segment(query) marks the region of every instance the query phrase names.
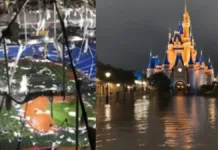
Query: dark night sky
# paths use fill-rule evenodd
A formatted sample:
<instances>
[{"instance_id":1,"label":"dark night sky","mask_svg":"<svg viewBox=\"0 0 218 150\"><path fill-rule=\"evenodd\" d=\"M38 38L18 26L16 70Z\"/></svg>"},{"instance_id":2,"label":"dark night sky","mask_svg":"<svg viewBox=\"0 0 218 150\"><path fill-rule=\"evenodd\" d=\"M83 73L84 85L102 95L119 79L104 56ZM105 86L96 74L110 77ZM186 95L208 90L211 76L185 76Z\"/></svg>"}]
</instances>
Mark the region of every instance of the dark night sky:
<instances>
[{"instance_id":1,"label":"dark night sky","mask_svg":"<svg viewBox=\"0 0 218 150\"><path fill-rule=\"evenodd\" d=\"M179 19L181 22L184 9L184 0L99 0L97 3L97 51L98 59L105 63L126 69L142 70L147 68L150 48L152 49L152 53L156 55L157 53L163 60L167 44L169 27L172 31L178 28ZM218 68L218 0L188 0L188 9L191 17L193 34L196 42L196 46L199 53L201 48L203 51L204 59L207 60L210 55L216 71Z\"/></svg>"}]
</instances>

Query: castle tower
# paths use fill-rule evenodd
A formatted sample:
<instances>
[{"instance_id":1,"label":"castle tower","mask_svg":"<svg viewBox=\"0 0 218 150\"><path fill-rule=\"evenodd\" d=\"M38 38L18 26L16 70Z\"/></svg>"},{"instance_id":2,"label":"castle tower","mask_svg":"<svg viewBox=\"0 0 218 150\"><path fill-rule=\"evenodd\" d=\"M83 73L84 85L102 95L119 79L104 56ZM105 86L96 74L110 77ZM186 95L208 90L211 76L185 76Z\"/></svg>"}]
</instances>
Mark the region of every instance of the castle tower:
<instances>
[{"instance_id":1,"label":"castle tower","mask_svg":"<svg viewBox=\"0 0 218 150\"><path fill-rule=\"evenodd\" d=\"M205 67L203 58L202 53L202 52L201 50L200 63L199 76L199 86L201 86L205 84L205 78L204 71L204 67Z\"/></svg>"},{"instance_id":2,"label":"castle tower","mask_svg":"<svg viewBox=\"0 0 218 150\"><path fill-rule=\"evenodd\" d=\"M178 53L176 57L175 66L173 68L172 79L174 82L176 86L177 81L178 82L183 82L185 86L187 83L187 71L185 66L184 65L184 61L183 61L181 53Z\"/></svg>"},{"instance_id":3,"label":"castle tower","mask_svg":"<svg viewBox=\"0 0 218 150\"><path fill-rule=\"evenodd\" d=\"M200 88L199 76L200 64L200 60L198 56L196 54L195 68L195 75L196 79L195 77L196 81L196 88Z\"/></svg>"},{"instance_id":4,"label":"castle tower","mask_svg":"<svg viewBox=\"0 0 218 150\"><path fill-rule=\"evenodd\" d=\"M165 57L163 63L163 73L170 79L171 72L170 69L170 64L168 60L168 56L166 55L168 55L166 52Z\"/></svg>"},{"instance_id":5,"label":"castle tower","mask_svg":"<svg viewBox=\"0 0 218 150\"><path fill-rule=\"evenodd\" d=\"M207 84L210 84L211 85L213 81L214 77L214 75L213 68L209 57L207 67Z\"/></svg>"},{"instance_id":6,"label":"castle tower","mask_svg":"<svg viewBox=\"0 0 218 150\"><path fill-rule=\"evenodd\" d=\"M150 51L150 57L149 64L147 70L147 78L148 78L155 73L155 67L156 63L155 65L155 60L152 56L152 54Z\"/></svg>"},{"instance_id":7,"label":"castle tower","mask_svg":"<svg viewBox=\"0 0 218 150\"><path fill-rule=\"evenodd\" d=\"M168 50L172 51L173 49L173 38L170 30L169 32L169 36L168 39L169 37L168 42Z\"/></svg>"},{"instance_id":8,"label":"castle tower","mask_svg":"<svg viewBox=\"0 0 218 150\"><path fill-rule=\"evenodd\" d=\"M188 41L189 41L190 31L190 25L191 23L189 13L187 7L187 0L185 0L185 8L183 16L183 23L182 24L184 33L183 31L183 37L185 38L185 42Z\"/></svg>"},{"instance_id":9,"label":"castle tower","mask_svg":"<svg viewBox=\"0 0 218 150\"><path fill-rule=\"evenodd\" d=\"M162 72L162 65L158 57L156 56L157 57L156 60L156 68L155 72L158 73L158 72Z\"/></svg>"},{"instance_id":10,"label":"castle tower","mask_svg":"<svg viewBox=\"0 0 218 150\"><path fill-rule=\"evenodd\" d=\"M195 80L195 72L194 63L192 59L192 53L190 53L190 57L188 65L189 65L188 68L188 81L192 90L196 89L195 88L195 83L196 85Z\"/></svg>"}]
</instances>

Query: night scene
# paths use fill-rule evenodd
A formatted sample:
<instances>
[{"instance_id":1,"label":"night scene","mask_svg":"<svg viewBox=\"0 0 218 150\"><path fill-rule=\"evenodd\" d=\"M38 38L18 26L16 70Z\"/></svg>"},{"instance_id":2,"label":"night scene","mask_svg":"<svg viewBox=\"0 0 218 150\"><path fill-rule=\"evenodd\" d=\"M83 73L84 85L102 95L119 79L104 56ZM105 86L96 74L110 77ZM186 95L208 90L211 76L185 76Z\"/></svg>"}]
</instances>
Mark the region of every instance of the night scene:
<instances>
[{"instance_id":1,"label":"night scene","mask_svg":"<svg viewBox=\"0 0 218 150\"><path fill-rule=\"evenodd\" d=\"M94 112L96 97L95 91L96 69L96 6L95 1L89 0L82 1L68 0L1 0L0 5L0 96L0 150L95 150L96 120Z\"/></svg>"},{"instance_id":2,"label":"night scene","mask_svg":"<svg viewBox=\"0 0 218 150\"><path fill-rule=\"evenodd\" d=\"M146 0L132 1L116 0L108 1L104 0L98 3L98 38L96 86L96 123L97 127L96 142L96 149L99 150L166 150L218 150L218 145L217 141L218 135L218 123L217 119L218 113L218 78L217 74L218 64L217 53L218 45L217 41L218 37L217 30L218 24L217 17L218 11L217 9L218 1L212 0L208 1L198 0Z\"/></svg>"}]
</instances>

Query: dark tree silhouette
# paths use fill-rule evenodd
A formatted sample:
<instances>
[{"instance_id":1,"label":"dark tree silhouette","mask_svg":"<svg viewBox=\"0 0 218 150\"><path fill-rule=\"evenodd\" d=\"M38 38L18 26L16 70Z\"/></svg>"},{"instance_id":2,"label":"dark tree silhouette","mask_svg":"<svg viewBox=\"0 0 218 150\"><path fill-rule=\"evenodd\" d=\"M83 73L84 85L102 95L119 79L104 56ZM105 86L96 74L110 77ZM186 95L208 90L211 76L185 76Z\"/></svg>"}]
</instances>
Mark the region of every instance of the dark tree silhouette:
<instances>
[{"instance_id":1,"label":"dark tree silhouette","mask_svg":"<svg viewBox=\"0 0 218 150\"><path fill-rule=\"evenodd\" d=\"M149 85L155 87L160 91L166 92L164 91L169 91L171 82L170 80L164 73L160 72L161 73L156 73L152 75L148 78Z\"/></svg>"},{"instance_id":2,"label":"dark tree silhouette","mask_svg":"<svg viewBox=\"0 0 218 150\"><path fill-rule=\"evenodd\" d=\"M110 72L111 73L111 77L109 78L109 82L130 84L133 84L135 79L134 72L135 71L130 71L117 68L113 67L109 65L106 65L99 61L96 62L97 68L96 66L97 70L97 74L96 77L104 81L108 81L108 79L106 79L105 74L106 72Z\"/></svg>"}]
</instances>

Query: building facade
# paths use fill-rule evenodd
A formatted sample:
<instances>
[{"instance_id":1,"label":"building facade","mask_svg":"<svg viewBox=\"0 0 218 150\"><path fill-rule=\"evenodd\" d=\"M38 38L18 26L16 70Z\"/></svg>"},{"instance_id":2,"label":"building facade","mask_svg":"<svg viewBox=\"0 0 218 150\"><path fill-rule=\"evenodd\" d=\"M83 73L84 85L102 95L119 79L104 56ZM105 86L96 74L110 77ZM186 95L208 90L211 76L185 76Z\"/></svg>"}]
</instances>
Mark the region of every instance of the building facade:
<instances>
[{"instance_id":1,"label":"building facade","mask_svg":"<svg viewBox=\"0 0 218 150\"><path fill-rule=\"evenodd\" d=\"M178 30L173 32L173 35L170 31L169 36L168 45L163 63L160 61L158 56L152 56L152 53L150 53L150 59L149 64L147 70L147 76L148 78L153 74L160 72L163 72L167 77L171 79L173 88L183 88L188 86L190 89L194 90L205 84L212 84L214 77L214 71L209 57L208 62L209 63L205 64L202 52L199 55L195 47L195 42L194 38L192 34L192 29L190 17L186 4L185 3L185 8L183 16L183 19L182 23L179 23Z\"/></svg>"}]
</instances>

